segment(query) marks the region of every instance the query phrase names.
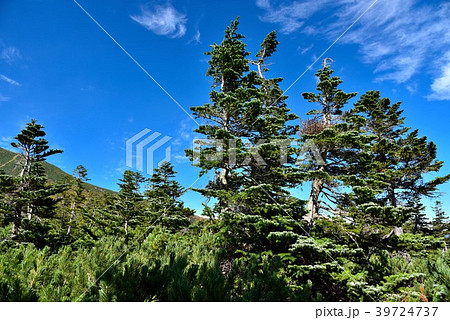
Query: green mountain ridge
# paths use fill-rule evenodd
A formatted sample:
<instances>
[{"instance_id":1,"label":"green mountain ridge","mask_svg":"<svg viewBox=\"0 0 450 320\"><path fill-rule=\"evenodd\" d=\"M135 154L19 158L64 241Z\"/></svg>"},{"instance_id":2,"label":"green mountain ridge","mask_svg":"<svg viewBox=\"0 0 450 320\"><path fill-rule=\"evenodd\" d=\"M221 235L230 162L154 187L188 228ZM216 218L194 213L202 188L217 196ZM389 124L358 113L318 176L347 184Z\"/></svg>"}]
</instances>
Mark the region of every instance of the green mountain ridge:
<instances>
[{"instance_id":1,"label":"green mountain ridge","mask_svg":"<svg viewBox=\"0 0 450 320\"><path fill-rule=\"evenodd\" d=\"M0 147L0 170L3 170L6 174L11 175L19 175L20 169L20 154L10 151ZM74 177L56 166L47 162L42 162L43 166L50 181L53 182L63 183L74 179ZM113 191L88 183L83 183L88 191L96 193L113 192Z\"/></svg>"}]
</instances>

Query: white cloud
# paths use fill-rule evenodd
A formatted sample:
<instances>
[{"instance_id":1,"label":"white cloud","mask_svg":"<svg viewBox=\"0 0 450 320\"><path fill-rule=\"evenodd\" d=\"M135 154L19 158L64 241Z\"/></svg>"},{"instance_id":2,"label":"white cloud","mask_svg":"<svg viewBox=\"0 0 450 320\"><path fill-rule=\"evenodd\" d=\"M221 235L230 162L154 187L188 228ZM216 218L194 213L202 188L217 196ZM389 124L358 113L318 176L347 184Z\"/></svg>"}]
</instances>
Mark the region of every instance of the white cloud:
<instances>
[{"instance_id":1,"label":"white cloud","mask_svg":"<svg viewBox=\"0 0 450 320\"><path fill-rule=\"evenodd\" d=\"M6 62L11 63L20 58L21 58L21 54L19 50L17 48L13 47L4 47L0 53L0 59L3 60L8 61Z\"/></svg>"},{"instance_id":2,"label":"white cloud","mask_svg":"<svg viewBox=\"0 0 450 320\"><path fill-rule=\"evenodd\" d=\"M135 21L147 29L158 35L167 36L171 38L179 38L184 36L186 32L186 24L187 20L186 15L179 13L172 5L168 4L164 6L157 5L152 8L145 6L141 7L141 13L138 15L129 16Z\"/></svg>"},{"instance_id":3,"label":"white cloud","mask_svg":"<svg viewBox=\"0 0 450 320\"><path fill-rule=\"evenodd\" d=\"M6 102L10 100L10 98L1 94L0 95L0 102Z\"/></svg>"},{"instance_id":4,"label":"white cloud","mask_svg":"<svg viewBox=\"0 0 450 320\"><path fill-rule=\"evenodd\" d=\"M257 6L261 8L269 9L271 7L270 0L257 0L256 3Z\"/></svg>"},{"instance_id":5,"label":"white cloud","mask_svg":"<svg viewBox=\"0 0 450 320\"><path fill-rule=\"evenodd\" d=\"M12 85L18 86L22 85L20 83L12 79L7 77L2 74L0 74L0 79Z\"/></svg>"},{"instance_id":6,"label":"white cloud","mask_svg":"<svg viewBox=\"0 0 450 320\"><path fill-rule=\"evenodd\" d=\"M12 150L11 143L13 141L13 137L9 136L5 137L1 137L0 140L0 147L11 151L15 151L16 150Z\"/></svg>"},{"instance_id":7,"label":"white cloud","mask_svg":"<svg viewBox=\"0 0 450 320\"><path fill-rule=\"evenodd\" d=\"M360 58L365 62L376 65L375 72L379 81L389 80L399 83L406 83L424 67L427 66L428 71L432 71L437 65L435 61L441 59L440 54L442 50L450 45L450 24L445 23L450 12L450 4L437 4L425 3L419 4L417 0L392 0L388 1L378 1L340 41L341 45L346 43L359 45ZM363 0L356 3L351 0L340 0L341 4L336 14L337 20L325 30L331 35L330 40L335 38L370 6L373 0Z\"/></svg>"},{"instance_id":8,"label":"white cloud","mask_svg":"<svg viewBox=\"0 0 450 320\"><path fill-rule=\"evenodd\" d=\"M433 82L431 86L432 93L428 97L429 100L450 100L450 61L445 65L444 65L442 69L442 73L440 77L436 78Z\"/></svg>"},{"instance_id":9,"label":"white cloud","mask_svg":"<svg viewBox=\"0 0 450 320\"><path fill-rule=\"evenodd\" d=\"M379 81L389 80L399 83L407 83L415 74L427 72L432 75L439 71L445 58L441 52L447 52L450 45L450 24L448 20L450 13L450 3L441 3L412 0L379 0L339 41L336 45L349 44L356 44L360 50L357 58L366 63L376 65L374 70ZM279 24L282 32L287 33L299 32L317 37L324 37L333 43L375 0L336 0L300 1L284 2L280 4L276 0L256 1L257 5L266 13L259 18L263 21ZM435 88L442 84L437 78Z\"/></svg>"},{"instance_id":10,"label":"white cloud","mask_svg":"<svg viewBox=\"0 0 450 320\"><path fill-rule=\"evenodd\" d=\"M174 146L174 150L173 154L184 154L184 151L186 148L191 149L196 139L203 139L204 137L194 131L197 127L195 123L193 122L191 118L186 117L178 123L177 129L173 137L172 146Z\"/></svg>"},{"instance_id":11,"label":"white cloud","mask_svg":"<svg viewBox=\"0 0 450 320\"><path fill-rule=\"evenodd\" d=\"M255 5L265 10L265 14L259 17L261 20L265 22L275 23L280 25L280 31L283 33L291 33L296 31L304 25L306 19L307 19L322 9L328 4L334 1L330 0L302 1L295 1L288 5L283 3L275 6L268 0L257 0Z\"/></svg>"},{"instance_id":12,"label":"white cloud","mask_svg":"<svg viewBox=\"0 0 450 320\"><path fill-rule=\"evenodd\" d=\"M406 85L406 89L408 90L410 94L415 94L417 92L418 88L418 87L417 83L413 83Z\"/></svg>"},{"instance_id":13,"label":"white cloud","mask_svg":"<svg viewBox=\"0 0 450 320\"><path fill-rule=\"evenodd\" d=\"M172 155L172 160L173 158L174 162L179 164L188 163L190 162L190 160L186 155L178 154L174 154L176 155Z\"/></svg>"},{"instance_id":14,"label":"white cloud","mask_svg":"<svg viewBox=\"0 0 450 320\"><path fill-rule=\"evenodd\" d=\"M303 55L310 51L314 46L314 44L309 45L308 47L304 47L300 46L297 48L299 52Z\"/></svg>"},{"instance_id":15,"label":"white cloud","mask_svg":"<svg viewBox=\"0 0 450 320\"><path fill-rule=\"evenodd\" d=\"M194 43L195 44L200 44L201 42L200 37L201 39L201 34L199 30L196 30L196 33L193 38L188 41L188 44Z\"/></svg>"}]
</instances>

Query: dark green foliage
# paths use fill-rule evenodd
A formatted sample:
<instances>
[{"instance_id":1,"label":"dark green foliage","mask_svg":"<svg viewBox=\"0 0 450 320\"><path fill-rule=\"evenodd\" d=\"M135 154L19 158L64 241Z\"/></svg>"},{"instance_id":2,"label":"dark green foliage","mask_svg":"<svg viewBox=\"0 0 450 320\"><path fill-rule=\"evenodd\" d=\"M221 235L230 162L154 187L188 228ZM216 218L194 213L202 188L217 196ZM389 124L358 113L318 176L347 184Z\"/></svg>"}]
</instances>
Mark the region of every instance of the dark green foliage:
<instances>
[{"instance_id":1,"label":"dark green foliage","mask_svg":"<svg viewBox=\"0 0 450 320\"><path fill-rule=\"evenodd\" d=\"M270 252L253 253L237 252L239 256L234 262L232 274L229 275L233 280L232 296L234 301L252 301L256 302L273 301L287 301L296 299L288 285L287 280L283 274L283 264L280 257L275 256Z\"/></svg>"},{"instance_id":2,"label":"dark green foliage","mask_svg":"<svg viewBox=\"0 0 450 320\"><path fill-rule=\"evenodd\" d=\"M12 225L10 239L16 241L31 242L41 247L54 242L51 235L51 220L55 214L55 207L58 201L55 196L59 194L64 190L65 186L49 183L44 168L41 163L49 156L63 152L60 150L50 149L47 141L43 138L46 134L43 130L43 126L33 120L15 137L16 141L11 143L12 146L21 150L21 169L18 177L4 175L0 178L3 186L0 210L0 226Z\"/></svg>"},{"instance_id":3,"label":"dark green foliage","mask_svg":"<svg viewBox=\"0 0 450 320\"><path fill-rule=\"evenodd\" d=\"M127 248L124 239L105 237L95 242L92 248L75 248L67 246L52 254L47 249L39 250L31 245L7 249L3 246L0 258L0 301L207 301L223 301L229 299L226 279L219 267L217 257L220 251L214 244L214 237L205 233L194 240L185 236L174 235L163 229L155 229L142 244L133 248L128 247L126 254L122 255ZM100 279L99 278L109 266L113 266Z\"/></svg>"},{"instance_id":4,"label":"dark green foliage","mask_svg":"<svg viewBox=\"0 0 450 320\"><path fill-rule=\"evenodd\" d=\"M182 186L176 181L174 179L176 173L173 169L173 166L168 162L164 162L157 168L152 176L149 180L148 190L143 193L146 198L145 206L150 216L149 223L154 223L157 225L162 225L173 231L182 229L188 226L190 222L189 218L194 215L194 211L184 207L183 203L180 199L184 192Z\"/></svg>"},{"instance_id":5,"label":"dark green foliage","mask_svg":"<svg viewBox=\"0 0 450 320\"><path fill-rule=\"evenodd\" d=\"M289 244L280 244L280 239L276 240L276 232L291 231L302 232L303 201L292 196L287 188L292 187L300 182L300 177L293 167L296 150L290 145L299 127L288 122L297 118L287 107L283 93L279 85L283 78L266 78L267 61L276 50L278 43L275 32L271 32L264 40L254 62L248 59L249 54L243 41L243 36L237 32L238 20L234 20L226 30L224 39L221 44L212 46L212 51L206 54L211 56L209 69L207 74L213 78L213 89L210 94L211 103L191 108L197 118L204 120L207 124L199 126L195 131L204 135L207 140L216 140L214 145L202 144L194 151L187 150L187 154L192 158L196 155L202 175L212 170L216 175L204 189L196 189L203 195L217 200L217 204L212 208L207 208L208 213L219 218L224 241L231 255L237 250L256 252L263 250L285 250ZM251 70L252 65L257 65L257 71Z\"/></svg>"},{"instance_id":6,"label":"dark green foliage","mask_svg":"<svg viewBox=\"0 0 450 320\"><path fill-rule=\"evenodd\" d=\"M58 208L58 216L62 233L65 235L67 242L83 236L83 227L86 227L87 221L85 217L88 213L90 205L88 199L93 197L86 188L85 182L89 180L87 176L87 170L82 165L78 165L73 172L74 181L73 179L68 180L67 183L68 187L61 196Z\"/></svg>"},{"instance_id":7,"label":"dark green foliage","mask_svg":"<svg viewBox=\"0 0 450 320\"><path fill-rule=\"evenodd\" d=\"M364 142L361 136L343 122L343 108L357 93L346 93L337 87L343 82L339 77L331 75L335 72L326 65L316 73L318 83L316 88L317 93L304 92L303 98L319 107L308 112L313 117L303 122L300 132L300 140L304 147L304 152L312 154L312 158L299 164L305 179L311 182L311 186L307 206L308 215L306 217L310 224L322 213L330 212L334 214L339 214L340 196L336 191L336 187L342 186L348 175L353 175L358 168L354 168L353 163L356 157L361 157L357 153Z\"/></svg>"},{"instance_id":8,"label":"dark green foliage","mask_svg":"<svg viewBox=\"0 0 450 320\"><path fill-rule=\"evenodd\" d=\"M431 221L431 232L434 236L441 237L446 241L447 245L450 244L450 223L447 216L442 208L442 204L440 201L436 201L435 206L434 204L433 210L434 216Z\"/></svg>"},{"instance_id":9,"label":"dark green foliage","mask_svg":"<svg viewBox=\"0 0 450 320\"><path fill-rule=\"evenodd\" d=\"M429 173L438 172L444 164L436 159L436 145L432 142L428 142L426 137L418 137L418 130L411 130L404 126L403 110L400 109L400 103L391 104L390 100L386 98L380 98L380 93L376 91L369 91L360 97L353 109L348 112L345 119L351 126L359 131L359 135L369 139L365 146L361 149L362 155L355 163L358 169L357 175L347 179L347 183L353 191L345 195L342 205L344 209L353 220L352 229L364 245L380 247L380 243L386 248L396 246L396 236L403 233L403 229L411 220L413 225L411 232L416 233L421 231L426 233L427 229L421 201L423 197L432 197L436 195L437 187L449 179L448 175L427 180Z\"/></svg>"},{"instance_id":10,"label":"dark green foliage","mask_svg":"<svg viewBox=\"0 0 450 320\"><path fill-rule=\"evenodd\" d=\"M123 175L123 177L118 184L120 189L118 193L113 195L105 195L106 207L99 210L101 215L93 219L102 226L103 232L107 234L122 235L126 237L127 239L133 235L135 230L144 218L145 217L144 204L144 198L140 190L142 182L145 182L145 178L138 172L134 172L130 170L126 170Z\"/></svg>"}]
</instances>

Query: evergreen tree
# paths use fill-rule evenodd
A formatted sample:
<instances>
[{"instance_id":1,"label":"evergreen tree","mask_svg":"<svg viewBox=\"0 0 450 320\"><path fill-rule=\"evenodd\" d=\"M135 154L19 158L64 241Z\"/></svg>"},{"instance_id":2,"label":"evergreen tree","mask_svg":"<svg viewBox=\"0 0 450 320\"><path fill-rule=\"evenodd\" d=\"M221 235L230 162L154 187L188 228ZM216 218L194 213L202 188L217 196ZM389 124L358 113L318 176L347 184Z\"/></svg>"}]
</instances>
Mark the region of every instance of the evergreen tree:
<instances>
[{"instance_id":1,"label":"evergreen tree","mask_svg":"<svg viewBox=\"0 0 450 320\"><path fill-rule=\"evenodd\" d=\"M439 237L443 237L447 243L448 245L450 242L450 224L447 216L442 208L442 204L440 201L436 201L434 206L433 207L434 216L431 222L431 228L432 234Z\"/></svg>"},{"instance_id":2,"label":"evergreen tree","mask_svg":"<svg viewBox=\"0 0 450 320\"><path fill-rule=\"evenodd\" d=\"M428 234L430 231L430 223L424 211L424 207L422 205L422 208L414 215L413 220L413 226L412 233L416 233L419 232L423 234Z\"/></svg>"},{"instance_id":3,"label":"evergreen tree","mask_svg":"<svg viewBox=\"0 0 450 320\"><path fill-rule=\"evenodd\" d=\"M242 146L242 120L245 110L245 104L250 102L252 97L249 91L248 78L244 75L249 69L246 47L242 40L243 36L237 32L239 22L237 18L225 29L225 37L221 43L212 45L212 50L206 53L210 58L207 76L211 76L213 80L210 96L211 102L205 105L191 108L196 117L206 120L206 124L201 125L194 131L201 134L213 142L212 146L200 146L201 150L198 166L201 167L201 176L211 170L216 172L216 179L210 182L206 189L197 189L201 194L207 197L213 197L218 199L220 211L227 211L230 196L229 192L236 192L239 188L241 179L233 166L233 161L229 146L234 145L233 151ZM194 158L194 150L187 150L188 157ZM239 153L239 160L243 159Z\"/></svg>"},{"instance_id":4,"label":"evergreen tree","mask_svg":"<svg viewBox=\"0 0 450 320\"><path fill-rule=\"evenodd\" d=\"M150 218L145 226L147 227L147 224L155 223L157 225L162 225L173 231L179 230L188 226L190 222L190 217L194 215L194 211L184 207L183 203L180 199L184 192L182 186L176 181L174 179L176 173L173 169L173 166L168 162L164 162L157 168L152 176L149 180L149 188L143 193L146 198L146 210Z\"/></svg>"},{"instance_id":5,"label":"evergreen tree","mask_svg":"<svg viewBox=\"0 0 450 320\"><path fill-rule=\"evenodd\" d=\"M88 211L88 201L89 193L85 188L84 183L90 180L86 169L83 165L78 165L73 172L73 179L71 179L69 187L63 195L60 203L62 223L65 229L66 236L73 236L74 228L80 229L85 216Z\"/></svg>"},{"instance_id":6,"label":"evergreen tree","mask_svg":"<svg viewBox=\"0 0 450 320\"><path fill-rule=\"evenodd\" d=\"M290 111L285 101L287 99L279 85L283 78L270 78L266 76L268 61L277 49L278 43L275 30L264 39L253 63L257 65L257 72L251 71L247 76L252 79L252 89L253 99L247 104L243 124L243 129L249 142L249 146L243 145L240 149L246 158L242 163L237 165L243 178L239 192L234 198L238 209L233 212L229 212L223 216L223 221L228 232L228 238L235 241L234 246L248 250L259 251L271 250L277 252L285 251L295 238L294 234L303 233L303 228L304 202L290 195L288 188L297 186L303 179L293 167L298 149L292 146L293 138L298 131L298 126L290 123L298 117Z\"/></svg>"},{"instance_id":7,"label":"evergreen tree","mask_svg":"<svg viewBox=\"0 0 450 320\"><path fill-rule=\"evenodd\" d=\"M141 185L146 179L138 172L134 172L130 170L125 170L123 177L118 184L120 189L118 193L113 195L107 194L105 196L106 205L104 209L100 209L101 214L97 217L91 217L98 225L104 229L103 232L108 234L121 235L128 239L132 237L138 225L143 221L145 216L144 207L144 198L140 191Z\"/></svg>"},{"instance_id":8,"label":"evergreen tree","mask_svg":"<svg viewBox=\"0 0 450 320\"><path fill-rule=\"evenodd\" d=\"M3 223L12 223L12 231L11 238L20 241L28 241L33 242L38 245L43 245L50 241L48 237L51 219L55 214L55 206L58 200L54 197L59 194L64 190L65 186L62 185L50 184L46 176L45 171L41 163L48 157L55 154L62 153L62 150L50 149L48 141L44 138L46 134L43 130L43 126L33 120L15 137L16 141L10 144L21 151L22 163L19 177L8 177L5 179L9 182L8 191L3 201Z\"/></svg>"},{"instance_id":9,"label":"evergreen tree","mask_svg":"<svg viewBox=\"0 0 450 320\"><path fill-rule=\"evenodd\" d=\"M339 194L336 189L342 182L343 176L351 174L351 163L356 156L355 150L361 149L361 138L358 133L346 126L343 120L343 108L357 93L346 93L337 87L343 82L338 76L332 76L333 72L324 60L324 67L317 72L318 82L316 89L317 93L303 92L304 99L311 103L318 104L319 108L310 110L307 114L314 116L302 123L300 141L303 145L304 152L313 155L306 161L299 163L307 181L311 181L311 186L307 206L308 215L304 218L311 224L319 215L323 211L339 214L339 207L340 203Z\"/></svg>"},{"instance_id":10,"label":"evergreen tree","mask_svg":"<svg viewBox=\"0 0 450 320\"><path fill-rule=\"evenodd\" d=\"M12 196L18 182L18 178L8 175L6 175L4 171L0 169L0 226L5 227L11 224L13 224L14 220L12 201L13 201Z\"/></svg>"},{"instance_id":11,"label":"evergreen tree","mask_svg":"<svg viewBox=\"0 0 450 320\"><path fill-rule=\"evenodd\" d=\"M197 118L204 119L208 123L199 127L196 132L203 134L209 140L216 142L213 146L200 145L198 166L202 169L201 174L214 170L217 176L203 189L196 189L204 196L218 200L212 211L213 215L220 215L223 231L232 252L239 248L259 251L269 247L277 247L276 240L267 238L271 232L290 232L294 229L299 229L298 222L303 214L303 203L291 196L285 187L292 186L298 182L299 175L292 167L295 150L290 146L291 136L295 134L297 127L286 123L297 118L286 107L285 99L279 86L281 78L269 79L265 77L267 61L275 51L278 43L275 32L271 32L265 39L253 63L247 59L248 53L242 40L243 36L237 32L238 20L234 20L225 32L225 37L221 44L212 46L210 65L207 75L213 76L213 90L210 94L212 103L191 109ZM249 71L252 64L257 65L257 71ZM194 151L186 151L193 159Z\"/></svg>"},{"instance_id":12,"label":"evergreen tree","mask_svg":"<svg viewBox=\"0 0 450 320\"><path fill-rule=\"evenodd\" d=\"M422 209L421 198L434 196L438 186L449 179L450 175L439 177L426 181L425 176L431 172L438 172L442 166L444 162L436 160L436 145L432 142L428 142L426 137L418 137L418 130L411 131L404 124L403 110L400 109L400 103L391 104L390 100L386 98L380 98L380 93L376 91L369 91L361 97L347 117L352 120L354 125L360 126L361 135L368 137L370 141L366 148L370 161L364 158L364 163L360 165L359 179L354 179L351 183L353 193L347 199L354 205L347 208L355 222L368 233L376 237L371 240L375 243L379 242L379 237L389 237L393 232L398 235L402 233L402 226L414 216L416 227L422 223L420 213Z\"/></svg>"}]
</instances>

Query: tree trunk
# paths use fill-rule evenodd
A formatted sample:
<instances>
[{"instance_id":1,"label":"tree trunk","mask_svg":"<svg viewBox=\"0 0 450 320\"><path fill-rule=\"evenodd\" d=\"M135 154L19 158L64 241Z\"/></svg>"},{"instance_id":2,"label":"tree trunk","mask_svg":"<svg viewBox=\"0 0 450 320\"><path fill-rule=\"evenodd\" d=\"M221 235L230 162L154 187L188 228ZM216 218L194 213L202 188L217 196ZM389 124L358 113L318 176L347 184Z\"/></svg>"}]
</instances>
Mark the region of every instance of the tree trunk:
<instances>
[{"instance_id":1,"label":"tree trunk","mask_svg":"<svg viewBox=\"0 0 450 320\"><path fill-rule=\"evenodd\" d=\"M75 206L76 206L75 202L72 202L71 207L71 211L69 220L69 224L68 229L66 234L69 235L70 235L71 231L71 222L73 221L75 214Z\"/></svg>"},{"instance_id":2,"label":"tree trunk","mask_svg":"<svg viewBox=\"0 0 450 320\"><path fill-rule=\"evenodd\" d=\"M389 203L391 207L397 207L397 201L394 189L392 185L390 185L387 190Z\"/></svg>"},{"instance_id":3,"label":"tree trunk","mask_svg":"<svg viewBox=\"0 0 450 320\"><path fill-rule=\"evenodd\" d=\"M31 170L31 166L30 151L28 150L24 150L25 152L25 162L23 166L20 174L20 178L24 178L24 176L29 174Z\"/></svg>"},{"instance_id":4,"label":"tree trunk","mask_svg":"<svg viewBox=\"0 0 450 320\"><path fill-rule=\"evenodd\" d=\"M319 216L319 198L322 191L324 182L323 179L317 178L313 178L311 188L310 195L307 204L307 210L308 212L304 219L311 225L315 219ZM322 106L323 110L322 117L322 127L327 128L331 126L331 122L330 107L328 104L328 100L325 95L322 100ZM320 155L322 156L322 160L326 162L326 150L321 150ZM319 170L324 172L325 166L320 164Z\"/></svg>"},{"instance_id":5,"label":"tree trunk","mask_svg":"<svg viewBox=\"0 0 450 320\"><path fill-rule=\"evenodd\" d=\"M322 191L323 187L323 183L322 179L316 178L314 178L312 182L311 189L309 197L307 204L307 210L308 212L306 216L305 215L305 220L312 224L312 223L319 215L319 204L318 202L320 194Z\"/></svg>"}]
</instances>

